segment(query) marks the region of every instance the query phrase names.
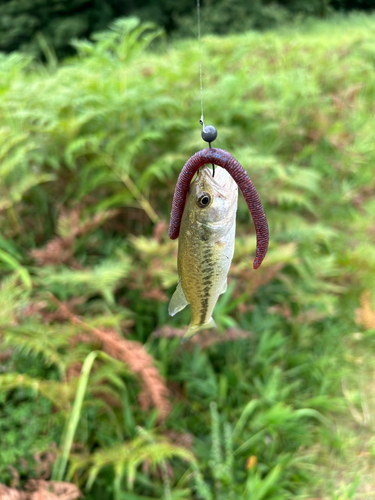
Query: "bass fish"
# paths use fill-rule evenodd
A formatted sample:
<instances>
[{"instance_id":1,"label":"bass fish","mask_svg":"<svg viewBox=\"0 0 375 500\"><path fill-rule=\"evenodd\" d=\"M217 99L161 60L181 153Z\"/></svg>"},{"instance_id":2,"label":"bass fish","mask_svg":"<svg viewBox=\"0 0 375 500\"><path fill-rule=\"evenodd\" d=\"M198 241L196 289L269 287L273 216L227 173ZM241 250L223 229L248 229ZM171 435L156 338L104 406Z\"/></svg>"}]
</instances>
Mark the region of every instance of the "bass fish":
<instances>
[{"instance_id":1,"label":"bass fish","mask_svg":"<svg viewBox=\"0 0 375 500\"><path fill-rule=\"evenodd\" d=\"M238 194L237 184L226 170L220 167L215 167L215 177L207 166L199 170L195 179L190 186L181 222L178 247L178 271L179 279L177 287L169 305L169 313L172 317L189 303L191 307L191 322L181 341L183 343L202 330L216 328L212 313L220 294L224 293L227 288L227 276L234 252L235 229Z\"/></svg>"}]
</instances>

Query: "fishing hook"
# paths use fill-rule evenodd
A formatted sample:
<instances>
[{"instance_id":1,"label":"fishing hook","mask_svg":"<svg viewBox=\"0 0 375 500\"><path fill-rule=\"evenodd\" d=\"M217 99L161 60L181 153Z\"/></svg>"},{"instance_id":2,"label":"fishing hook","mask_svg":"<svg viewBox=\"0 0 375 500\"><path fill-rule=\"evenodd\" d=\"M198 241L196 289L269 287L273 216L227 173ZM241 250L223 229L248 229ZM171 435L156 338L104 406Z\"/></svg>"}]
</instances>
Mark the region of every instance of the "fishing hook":
<instances>
[{"instance_id":1,"label":"fishing hook","mask_svg":"<svg viewBox=\"0 0 375 500\"><path fill-rule=\"evenodd\" d=\"M212 148L211 144L217 137L217 131L215 127L211 125L205 126L204 123L203 118L203 114L200 120L200 124L202 125L202 131L201 133L202 139L209 143L209 148ZM212 177L216 176L215 175L215 166L212 162Z\"/></svg>"},{"instance_id":2,"label":"fishing hook","mask_svg":"<svg viewBox=\"0 0 375 500\"><path fill-rule=\"evenodd\" d=\"M185 164L179 176L176 186L173 199L170 221L168 232L170 239L176 239L179 235L180 229L180 225L190 184L194 175L198 169L208 163L215 164L227 170L237 184L241 191L248 207L254 223L257 241L255 258L253 264L253 269L258 269L266 255L269 241L269 231L266 216L258 194L248 174L237 160L225 150L210 147L195 153Z\"/></svg>"}]
</instances>

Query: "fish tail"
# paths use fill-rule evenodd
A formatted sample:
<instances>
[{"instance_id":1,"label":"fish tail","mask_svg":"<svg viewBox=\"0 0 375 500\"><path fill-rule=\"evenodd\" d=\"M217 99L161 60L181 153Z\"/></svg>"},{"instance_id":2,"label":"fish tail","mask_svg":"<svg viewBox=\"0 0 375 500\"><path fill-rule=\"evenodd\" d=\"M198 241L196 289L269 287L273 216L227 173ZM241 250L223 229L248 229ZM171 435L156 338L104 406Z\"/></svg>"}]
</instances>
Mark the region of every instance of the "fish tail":
<instances>
[{"instance_id":1,"label":"fish tail","mask_svg":"<svg viewBox=\"0 0 375 500\"><path fill-rule=\"evenodd\" d=\"M216 328L216 324L212 317L211 317L208 322L200 325L189 326L181 340L181 344L185 343L192 337L199 332L205 330Z\"/></svg>"}]
</instances>

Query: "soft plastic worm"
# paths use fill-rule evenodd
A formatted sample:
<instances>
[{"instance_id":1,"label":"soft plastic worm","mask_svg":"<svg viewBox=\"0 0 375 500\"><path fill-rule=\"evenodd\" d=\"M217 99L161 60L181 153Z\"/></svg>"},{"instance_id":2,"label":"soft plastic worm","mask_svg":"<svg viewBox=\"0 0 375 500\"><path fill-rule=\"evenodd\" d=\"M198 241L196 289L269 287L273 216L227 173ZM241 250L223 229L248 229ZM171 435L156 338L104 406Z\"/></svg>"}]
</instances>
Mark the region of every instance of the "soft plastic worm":
<instances>
[{"instance_id":1,"label":"soft plastic worm","mask_svg":"<svg viewBox=\"0 0 375 500\"><path fill-rule=\"evenodd\" d=\"M247 173L237 160L225 150L214 148L207 148L196 153L186 162L179 176L174 193L170 222L168 233L171 240L175 239L179 236L180 226L189 187L193 177L197 170L206 164L214 164L226 169L236 182L242 193L246 202L253 220L255 227L257 242L255 258L253 264L254 269L259 268L267 252L269 239L269 231L266 217L258 194L252 182Z\"/></svg>"}]
</instances>

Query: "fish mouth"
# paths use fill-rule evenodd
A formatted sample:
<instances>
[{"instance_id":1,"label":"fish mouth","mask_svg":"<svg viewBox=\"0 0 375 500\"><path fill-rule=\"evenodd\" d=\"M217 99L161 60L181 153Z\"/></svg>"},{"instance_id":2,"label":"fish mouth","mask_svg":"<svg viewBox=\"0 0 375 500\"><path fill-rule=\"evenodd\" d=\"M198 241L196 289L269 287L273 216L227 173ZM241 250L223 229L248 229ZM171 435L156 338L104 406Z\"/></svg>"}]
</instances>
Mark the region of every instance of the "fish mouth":
<instances>
[{"instance_id":1,"label":"fish mouth","mask_svg":"<svg viewBox=\"0 0 375 500\"><path fill-rule=\"evenodd\" d=\"M221 194L226 194L231 191L234 191L238 189L237 184L227 170L219 166L215 166L215 172L214 176L211 168L205 166L200 169L198 176L199 180L203 179L208 182L211 186Z\"/></svg>"}]
</instances>

